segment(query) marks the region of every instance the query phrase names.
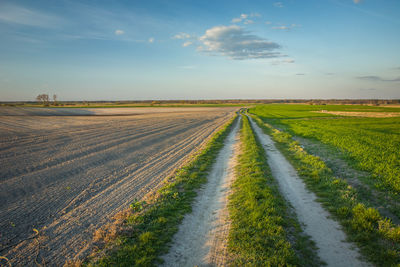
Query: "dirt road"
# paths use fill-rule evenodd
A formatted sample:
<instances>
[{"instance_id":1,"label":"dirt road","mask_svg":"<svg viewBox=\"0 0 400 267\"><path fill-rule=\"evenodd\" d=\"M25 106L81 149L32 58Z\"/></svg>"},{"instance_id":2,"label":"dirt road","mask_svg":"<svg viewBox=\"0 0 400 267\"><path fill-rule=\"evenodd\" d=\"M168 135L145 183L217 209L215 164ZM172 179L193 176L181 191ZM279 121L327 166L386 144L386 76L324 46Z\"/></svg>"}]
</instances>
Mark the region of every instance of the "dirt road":
<instances>
[{"instance_id":1,"label":"dirt road","mask_svg":"<svg viewBox=\"0 0 400 267\"><path fill-rule=\"evenodd\" d=\"M310 236L318 248L318 253L321 259L326 262L328 266L342 267L353 266L370 266L369 264L360 260L360 254L351 244L345 241L346 237L339 224L335 221L329 218L330 214L322 208L321 204L316 201L315 195L307 190L303 182L298 176L295 170L282 154L277 150L271 138L267 135L263 133L253 120L250 120L253 128L261 143L265 149L272 174L278 182L280 191L293 207L306 234Z\"/></svg>"},{"instance_id":2,"label":"dirt road","mask_svg":"<svg viewBox=\"0 0 400 267\"><path fill-rule=\"evenodd\" d=\"M238 131L240 123L238 121L227 138L224 146L219 153L217 158L208 177L207 184L203 186L195 200L192 209L192 213L186 215L183 221L179 227L178 233L174 236L173 243L168 253L162 257L165 261L164 266L227 266L226 262L227 258L227 240L229 232L229 216L227 208L228 196L231 190L230 186L234 176L234 169L237 159L239 139Z\"/></svg>"},{"instance_id":3,"label":"dirt road","mask_svg":"<svg viewBox=\"0 0 400 267\"><path fill-rule=\"evenodd\" d=\"M0 109L0 229L1 255L9 258L14 265L35 265L35 261L49 265L60 265L78 253L84 252L95 230L107 223L114 214L126 208L135 198L140 199L148 192L157 189L161 181L175 169L219 127L225 123L233 114L234 108L205 108L93 109L68 109L67 113L57 109L51 109L51 114L41 109ZM39 236L32 239L24 240L34 235L33 228L39 229Z\"/></svg>"}]
</instances>

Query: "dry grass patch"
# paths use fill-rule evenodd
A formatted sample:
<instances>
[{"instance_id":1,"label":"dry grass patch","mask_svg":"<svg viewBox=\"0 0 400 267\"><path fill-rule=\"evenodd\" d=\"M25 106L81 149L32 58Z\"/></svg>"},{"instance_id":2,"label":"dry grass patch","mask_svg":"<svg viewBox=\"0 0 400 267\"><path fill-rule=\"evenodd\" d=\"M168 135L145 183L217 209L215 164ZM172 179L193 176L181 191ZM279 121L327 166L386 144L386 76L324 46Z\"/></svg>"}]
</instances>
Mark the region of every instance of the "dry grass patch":
<instances>
[{"instance_id":1,"label":"dry grass patch","mask_svg":"<svg viewBox=\"0 0 400 267\"><path fill-rule=\"evenodd\" d=\"M329 114L342 116L357 117L363 117L380 118L399 117L400 117L400 112L363 112L337 111L333 111L322 110L318 111L312 111L310 112L320 113L324 113Z\"/></svg>"}]
</instances>

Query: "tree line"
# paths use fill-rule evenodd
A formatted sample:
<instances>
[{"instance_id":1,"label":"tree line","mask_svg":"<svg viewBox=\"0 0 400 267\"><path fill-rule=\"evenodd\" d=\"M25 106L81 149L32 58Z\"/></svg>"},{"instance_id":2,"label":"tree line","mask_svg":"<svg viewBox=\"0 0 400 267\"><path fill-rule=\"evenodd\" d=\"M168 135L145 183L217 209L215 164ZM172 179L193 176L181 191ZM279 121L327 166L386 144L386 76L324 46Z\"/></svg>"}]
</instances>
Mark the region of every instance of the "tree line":
<instances>
[{"instance_id":1,"label":"tree line","mask_svg":"<svg viewBox=\"0 0 400 267\"><path fill-rule=\"evenodd\" d=\"M41 103L45 106L49 106L50 104L50 98L48 94L40 94L36 97L36 101ZM53 105L58 105L57 99L57 95L55 93L53 96Z\"/></svg>"}]
</instances>

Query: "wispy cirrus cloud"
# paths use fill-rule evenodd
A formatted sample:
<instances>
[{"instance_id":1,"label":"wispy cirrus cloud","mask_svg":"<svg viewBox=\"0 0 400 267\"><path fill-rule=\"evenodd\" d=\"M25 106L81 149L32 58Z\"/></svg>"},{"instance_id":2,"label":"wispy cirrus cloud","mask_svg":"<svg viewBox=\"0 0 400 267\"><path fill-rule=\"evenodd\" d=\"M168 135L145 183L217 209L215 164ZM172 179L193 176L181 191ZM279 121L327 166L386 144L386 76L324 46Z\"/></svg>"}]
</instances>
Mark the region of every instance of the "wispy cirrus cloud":
<instances>
[{"instance_id":1,"label":"wispy cirrus cloud","mask_svg":"<svg viewBox=\"0 0 400 267\"><path fill-rule=\"evenodd\" d=\"M355 78L362 80L370 81L387 82L400 82L400 77L399 77L392 79L387 79L380 76L377 76L371 75L369 76L358 76Z\"/></svg>"},{"instance_id":2,"label":"wispy cirrus cloud","mask_svg":"<svg viewBox=\"0 0 400 267\"><path fill-rule=\"evenodd\" d=\"M284 6L282 2L276 2L272 5L279 8L283 8Z\"/></svg>"},{"instance_id":3,"label":"wispy cirrus cloud","mask_svg":"<svg viewBox=\"0 0 400 267\"><path fill-rule=\"evenodd\" d=\"M90 5L80 1L70 1L63 10L57 9L48 9L43 6L35 5L33 1L29 1L25 4L16 4L20 1L4 1L0 0L0 24L11 25L18 30L9 30L8 38L18 42L33 43L38 45L46 43L81 40L115 40L127 42L144 43L149 41L139 29L146 27L153 29L161 28L158 23L157 19L150 16L129 10L126 10L121 7L116 5L111 8ZM44 29L42 31L38 31L32 27ZM129 32L124 29L129 24Z\"/></svg>"},{"instance_id":4,"label":"wispy cirrus cloud","mask_svg":"<svg viewBox=\"0 0 400 267\"><path fill-rule=\"evenodd\" d=\"M241 14L239 17L235 18L232 19L232 23L237 23L242 22L242 21L247 19L249 16L248 14Z\"/></svg>"},{"instance_id":5,"label":"wispy cirrus cloud","mask_svg":"<svg viewBox=\"0 0 400 267\"><path fill-rule=\"evenodd\" d=\"M288 25L280 25L271 27L271 29L280 30L286 30L288 31L295 28L300 27L301 27L301 25L295 24L292 24Z\"/></svg>"},{"instance_id":6,"label":"wispy cirrus cloud","mask_svg":"<svg viewBox=\"0 0 400 267\"><path fill-rule=\"evenodd\" d=\"M290 27L283 25L279 26L270 27L273 29L284 30L289 30L290 28Z\"/></svg>"},{"instance_id":7,"label":"wispy cirrus cloud","mask_svg":"<svg viewBox=\"0 0 400 267\"><path fill-rule=\"evenodd\" d=\"M279 60L275 60L270 63L273 65L278 65L293 64L295 63L295 60L291 58L286 58L288 59Z\"/></svg>"},{"instance_id":8,"label":"wispy cirrus cloud","mask_svg":"<svg viewBox=\"0 0 400 267\"><path fill-rule=\"evenodd\" d=\"M213 55L220 55L236 60L270 58L276 58L284 56L280 52L276 51L282 47L278 44L270 41L250 33L241 27L236 25L232 25L230 26L216 26L207 30L204 35L199 38L200 45L198 47L198 51Z\"/></svg>"},{"instance_id":9,"label":"wispy cirrus cloud","mask_svg":"<svg viewBox=\"0 0 400 267\"><path fill-rule=\"evenodd\" d=\"M172 39L187 39L191 38L191 35L183 32L179 33L173 36Z\"/></svg>"},{"instance_id":10,"label":"wispy cirrus cloud","mask_svg":"<svg viewBox=\"0 0 400 267\"><path fill-rule=\"evenodd\" d=\"M248 24L252 24L256 23L252 20L247 20L243 23L247 25Z\"/></svg>"},{"instance_id":11,"label":"wispy cirrus cloud","mask_svg":"<svg viewBox=\"0 0 400 267\"><path fill-rule=\"evenodd\" d=\"M181 40L185 40L185 41L182 45L182 47L187 47L192 45L198 38L189 34L182 32L171 37L172 39Z\"/></svg>"},{"instance_id":12,"label":"wispy cirrus cloud","mask_svg":"<svg viewBox=\"0 0 400 267\"><path fill-rule=\"evenodd\" d=\"M38 10L9 3L0 3L0 22L36 27L47 28L55 28L67 22L62 18L58 16L46 13Z\"/></svg>"}]
</instances>

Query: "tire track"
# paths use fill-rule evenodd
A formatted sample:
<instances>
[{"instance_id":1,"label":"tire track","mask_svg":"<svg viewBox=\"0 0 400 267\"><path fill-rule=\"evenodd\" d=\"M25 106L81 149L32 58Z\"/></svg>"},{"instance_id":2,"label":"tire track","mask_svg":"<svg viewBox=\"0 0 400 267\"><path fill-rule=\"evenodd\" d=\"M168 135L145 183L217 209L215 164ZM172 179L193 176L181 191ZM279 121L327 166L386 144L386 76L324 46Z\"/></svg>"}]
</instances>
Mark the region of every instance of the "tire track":
<instances>
[{"instance_id":1,"label":"tire track","mask_svg":"<svg viewBox=\"0 0 400 267\"><path fill-rule=\"evenodd\" d=\"M233 179L234 175L235 160L238 150L238 133L240 125L240 118L236 123L227 137L224 144L216 159L208 176L206 184L202 186L193 204L192 213L186 214L177 232L174 236L171 246L167 254L163 255L162 258L165 262L160 266L222 266L227 265L226 240L228 234L229 228L227 212L227 194L230 190L230 183Z\"/></svg>"},{"instance_id":2,"label":"tire track","mask_svg":"<svg viewBox=\"0 0 400 267\"><path fill-rule=\"evenodd\" d=\"M337 221L333 220L328 212L317 202L315 194L307 190L303 181L299 178L295 169L276 148L274 143L270 137L262 132L261 128L250 118L249 118L254 131L264 149L268 159L272 174L278 182L281 193L292 206L306 234L310 236L318 248L318 256L329 266L341 267L354 266L372 266L362 258L357 247L346 241L346 236Z\"/></svg>"}]
</instances>

